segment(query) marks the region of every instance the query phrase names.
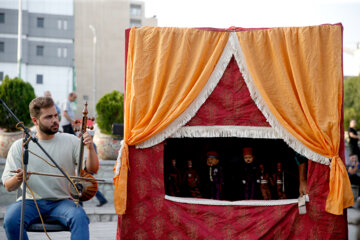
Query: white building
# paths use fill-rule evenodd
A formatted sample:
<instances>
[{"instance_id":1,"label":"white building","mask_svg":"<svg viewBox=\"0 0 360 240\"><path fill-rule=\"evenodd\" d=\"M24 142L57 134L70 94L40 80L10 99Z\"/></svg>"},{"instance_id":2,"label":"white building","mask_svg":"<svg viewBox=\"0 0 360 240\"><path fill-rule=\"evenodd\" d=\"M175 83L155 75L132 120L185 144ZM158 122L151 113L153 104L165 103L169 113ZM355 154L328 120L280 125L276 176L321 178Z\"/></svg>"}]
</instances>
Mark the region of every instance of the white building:
<instances>
[{"instance_id":1,"label":"white building","mask_svg":"<svg viewBox=\"0 0 360 240\"><path fill-rule=\"evenodd\" d=\"M73 87L74 45L74 5L73 0L53 0L49 1L29 0L22 0L22 47L20 75L23 80L31 83L35 90L36 96L42 96L45 90L51 91L52 96L57 103L65 99L68 93L72 91ZM2 0L0 3L0 81L7 75L12 78L18 76L17 60L18 22L18 1L12 0Z\"/></svg>"}]
</instances>

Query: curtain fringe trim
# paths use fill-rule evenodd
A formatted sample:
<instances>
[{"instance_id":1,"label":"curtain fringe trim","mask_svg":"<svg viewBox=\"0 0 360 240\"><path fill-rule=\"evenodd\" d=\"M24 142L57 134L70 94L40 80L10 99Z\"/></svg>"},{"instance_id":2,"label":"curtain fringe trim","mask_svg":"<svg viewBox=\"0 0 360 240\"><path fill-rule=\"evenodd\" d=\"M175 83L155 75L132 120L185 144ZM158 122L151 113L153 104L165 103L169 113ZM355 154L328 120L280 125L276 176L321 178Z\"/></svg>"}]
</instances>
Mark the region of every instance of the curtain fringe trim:
<instances>
[{"instance_id":1,"label":"curtain fringe trim","mask_svg":"<svg viewBox=\"0 0 360 240\"><path fill-rule=\"evenodd\" d=\"M249 138L274 139L281 139L274 130L273 128L269 127L262 127L240 126L186 126L181 128L176 132L169 138L203 138L228 137Z\"/></svg>"},{"instance_id":2,"label":"curtain fringe trim","mask_svg":"<svg viewBox=\"0 0 360 240\"><path fill-rule=\"evenodd\" d=\"M115 176L119 175L120 174L121 160L122 150L124 145L124 141L123 139L120 143L120 147L117 158L115 165Z\"/></svg>"},{"instance_id":3,"label":"curtain fringe trim","mask_svg":"<svg viewBox=\"0 0 360 240\"><path fill-rule=\"evenodd\" d=\"M239 68L242 75L249 90L251 97L259 109L263 114L269 123L283 140L292 148L297 152L308 158L315 162L322 163L320 164L330 165L330 160L326 157L319 154L311 150L293 136L282 126L271 112L263 99L257 89L250 73L246 64L245 58L243 54L241 46L236 33L232 32L229 39L233 47L234 51L234 55Z\"/></svg>"},{"instance_id":4,"label":"curtain fringe trim","mask_svg":"<svg viewBox=\"0 0 360 240\"><path fill-rule=\"evenodd\" d=\"M206 205L227 206L274 206L285 205L294 204L298 203L298 199L273 200L247 200L233 201L217 200L207 199L191 198L177 197L166 195L165 194L165 199L171 201L181 203L193 204ZM306 202L309 202L309 198L307 198Z\"/></svg>"},{"instance_id":5,"label":"curtain fringe trim","mask_svg":"<svg viewBox=\"0 0 360 240\"><path fill-rule=\"evenodd\" d=\"M163 141L170 136L194 117L197 112L213 91L217 85L226 69L233 55L233 50L231 49L231 45L229 41L228 41L221 56L210 77L204 87L199 94L184 112L176 119L165 128L157 134L151 138L137 145L136 144L136 148L146 148L151 147Z\"/></svg>"}]
</instances>

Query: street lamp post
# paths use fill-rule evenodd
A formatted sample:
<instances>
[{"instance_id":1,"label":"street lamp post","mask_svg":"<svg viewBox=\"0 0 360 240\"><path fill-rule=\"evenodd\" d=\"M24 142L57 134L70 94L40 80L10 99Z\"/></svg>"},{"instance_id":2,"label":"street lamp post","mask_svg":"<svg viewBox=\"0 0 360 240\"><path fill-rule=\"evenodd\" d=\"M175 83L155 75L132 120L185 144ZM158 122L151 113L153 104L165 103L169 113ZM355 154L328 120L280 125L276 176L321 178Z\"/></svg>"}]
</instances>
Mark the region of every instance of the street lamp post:
<instances>
[{"instance_id":1,"label":"street lamp post","mask_svg":"<svg viewBox=\"0 0 360 240\"><path fill-rule=\"evenodd\" d=\"M18 78L21 78L21 72L22 54L22 0L18 0L18 31L17 48L17 70Z\"/></svg>"},{"instance_id":2,"label":"street lamp post","mask_svg":"<svg viewBox=\"0 0 360 240\"><path fill-rule=\"evenodd\" d=\"M93 99L94 97L93 112L94 116L96 116L96 49L97 39L96 30L93 25L90 24L89 27L93 34Z\"/></svg>"}]
</instances>

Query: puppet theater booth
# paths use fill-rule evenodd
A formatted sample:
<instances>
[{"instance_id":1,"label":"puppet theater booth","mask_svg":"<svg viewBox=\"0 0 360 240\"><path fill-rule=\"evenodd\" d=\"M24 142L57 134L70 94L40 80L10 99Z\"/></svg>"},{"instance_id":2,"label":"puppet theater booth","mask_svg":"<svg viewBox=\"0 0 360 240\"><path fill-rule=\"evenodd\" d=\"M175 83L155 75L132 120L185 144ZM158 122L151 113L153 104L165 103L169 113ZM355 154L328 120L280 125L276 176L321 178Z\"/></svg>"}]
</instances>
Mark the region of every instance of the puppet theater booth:
<instances>
[{"instance_id":1,"label":"puppet theater booth","mask_svg":"<svg viewBox=\"0 0 360 240\"><path fill-rule=\"evenodd\" d=\"M346 208L353 205L353 196L344 163L343 118L342 29L342 24L327 24L318 26L262 29L193 29L146 27L135 27L126 31L126 50L127 57L124 132L124 141L115 168L115 207L119 216L118 220L117 239L343 239L347 239L347 225ZM255 148L264 162L280 157L286 163L295 160L284 156L289 149L308 158L307 185L309 200L306 204L306 214L299 214L298 199L272 200L215 200L166 195L164 176L170 155L191 157L198 172L205 164L204 156L207 144L219 146L220 161L226 171L231 165L225 153L231 153L242 157L241 149L248 143L256 144Z\"/></svg>"}]
</instances>

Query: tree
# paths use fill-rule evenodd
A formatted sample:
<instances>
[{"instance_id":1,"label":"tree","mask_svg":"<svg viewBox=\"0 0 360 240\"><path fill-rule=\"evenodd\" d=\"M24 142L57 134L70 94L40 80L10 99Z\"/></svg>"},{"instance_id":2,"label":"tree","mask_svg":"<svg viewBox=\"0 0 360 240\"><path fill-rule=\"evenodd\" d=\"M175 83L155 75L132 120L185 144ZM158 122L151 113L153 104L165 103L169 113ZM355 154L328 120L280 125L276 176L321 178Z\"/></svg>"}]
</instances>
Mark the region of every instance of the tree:
<instances>
[{"instance_id":1,"label":"tree","mask_svg":"<svg viewBox=\"0 0 360 240\"><path fill-rule=\"evenodd\" d=\"M123 117L124 99L124 95L115 89L113 92L105 94L102 98L101 97L96 105L97 117L97 123L102 133L108 134L112 134L112 124L115 123L123 123Z\"/></svg>"},{"instance_id":2,"label":"tree","mask_svg":"<svg viewBox=\"0 0 360 240\"><path fill-rule=\"evenodd\" d=\"M33 88L31 84L20 79L16 77L12 79L6 76L2 82L0 86L0 97L7 105L18 118L21 121L23 121L24 125L28 125L32 123L29 112L29 104L35 97L35 93ZM11 132L17 131L16 126L16 122L5 109L1 105L0 110L0 127L6 131Z\"/></svg>"},{"instance_id":3,"label":"tree","mask_svg":"<svg viewBox=\"0 0 360 240\"><path fill-rule=\"evenodd\" d=\"M358 77L353 77L346 79L345 78L344 87L344 121L345 129L348 129L350 120L355 119L359 124L360 122L360 76L356 76Z\"/></svg>"}]
</instances>

